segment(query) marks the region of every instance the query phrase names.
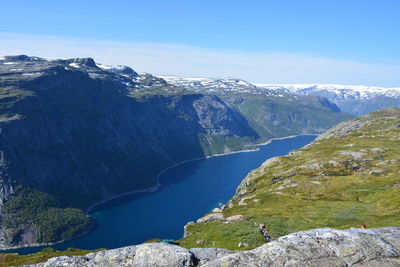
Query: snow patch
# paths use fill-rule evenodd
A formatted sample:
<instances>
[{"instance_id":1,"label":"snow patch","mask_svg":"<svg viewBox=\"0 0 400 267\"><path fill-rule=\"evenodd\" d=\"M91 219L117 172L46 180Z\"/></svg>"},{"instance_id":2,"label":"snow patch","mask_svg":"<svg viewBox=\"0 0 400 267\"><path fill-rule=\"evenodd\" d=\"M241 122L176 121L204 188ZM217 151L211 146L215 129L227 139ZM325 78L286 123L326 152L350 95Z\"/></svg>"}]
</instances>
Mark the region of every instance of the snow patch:
<instances>
[{"instance_id":1,"label":"snow patch","mask_svg":"<svg viewBox=\"0 0 400 267\"><path fill-rule=\"evenodd\" d=\"M80 68L81 66L77 63L70 63L69 66L76 68Z\"/></svg>"},{"instance_id":2,"label":"snow patch","mask_svg":"<svg viewBox=\"0 0 400 267\"><path fill-rule=\"evenodd\" d=\"M199 92L218 92L222 94L230 92L238 92L245 93L262 94L261 90L252 84L240 79L232 78L215 78L195 77L191 77L185 78L174 76L156 76L163 79L169 83L178 86L187 88L187 89Z\"/></svg>"},{"instance_id":3,"label":"snow patch","mask_svg":"<svg viewBox=\"0 0 400 267\"><path fill-rule=\"evenodd\" d=\"M333 95L337 97L346 99L348 98L364 100L370 99L377 96L400 97L400 87L394 87L390 88L369 86L353 85L329 84L255 84L258 88L273 90L281 92L299 95Z\"/></svg>"},{"instance_id":4,"label":"snow patch","mask_svg":"<svg viewBox=\"0 0 400 267\"><path fill-rule=\"evenodd\" d=\"M96 65L100 68L104 70L119 70L121 71L125 69L127 67L123 65L105 65L97 63Z\"/></svg>"},{"instance_id":5,"label":"snow patch","mask_svg":"<svg viewBox=\"0 0 400 267\"><path fill-rule=\"evenodd\" d=\"M90 78L95 79L99 78L102 76L96 73L90 72L88 73Z\"/></svg>"}]
</instances>

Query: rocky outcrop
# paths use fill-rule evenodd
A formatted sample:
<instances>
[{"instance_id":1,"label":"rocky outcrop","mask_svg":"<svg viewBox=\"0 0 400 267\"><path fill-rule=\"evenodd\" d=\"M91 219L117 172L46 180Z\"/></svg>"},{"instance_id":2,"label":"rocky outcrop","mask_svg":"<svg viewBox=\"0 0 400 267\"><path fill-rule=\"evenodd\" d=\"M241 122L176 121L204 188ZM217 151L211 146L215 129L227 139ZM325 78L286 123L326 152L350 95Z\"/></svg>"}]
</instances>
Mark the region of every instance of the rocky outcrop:
<instances>
[{"instance_id":1,"label":"rocky outcrop","mask_svg":"<svg viewBox=\"0 0 400 267\"><path fill-rule=\"evenodd\" d=\"M85 266L102 266L106 267L129 266L222 266L226 267L247 266L379 266L400 266L400 227L391 227L389 228L371 229L367 230L359 229L337 230L326 228L294 233L280 238L250 251L238 252L212 248L203 248L185 249L175 245L157 243L140 245L98 252L82 256L63 256L50 259L46 262L33 265L38 267Z\"/></svg>"},{"instance_id":2,"label":"rocky outcrop","mask_svg":"<svg viewBox=\"0 0 400 267\"><path fill-rule=\"evenodd\" d=\"M211 222L216 221L227 223L242 221L245 221L246 219L245 217L239 214L237 215L230 216L226 218L224 216L222 212L213 212L202 217L197 220L197 223Z\"/></svg>"},{"instance_id":3,"label":"rocky outcrop","mask_svg":"<svg viewBox=\"0 0 400 267\"><path fill-rule=\"evenodd\" d=\"M343 230L335 230L327 228L295 233L280 238L276 241L269 243L251 251L247 252L238 253L220 258L204 266L400 266L399 258L400 254L400 243L395 239L399 237L399 228L389 228L366 230L355 229Z\"/></svg>"}]
</instances>

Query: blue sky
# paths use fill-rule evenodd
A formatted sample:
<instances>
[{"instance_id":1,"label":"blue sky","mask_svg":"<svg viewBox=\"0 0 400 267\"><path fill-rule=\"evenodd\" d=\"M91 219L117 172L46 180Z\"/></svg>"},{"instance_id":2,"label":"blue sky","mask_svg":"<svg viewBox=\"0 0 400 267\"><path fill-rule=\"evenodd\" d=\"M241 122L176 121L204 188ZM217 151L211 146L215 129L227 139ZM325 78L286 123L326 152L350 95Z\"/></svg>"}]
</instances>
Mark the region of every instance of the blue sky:
<instances>
[{"instance_id":1,"label":"blue sky","mask_svg":"<svg viewBox=\"0 0 400 267\"><path fill-rule=\"evenodd\" d=\"M186 76L234 76L255 82L302 83L346 83L391 86L400 86L400 44L400 0L338 0L224 1L173 1L131 1L124 0L106 1L82 1L14 0L1 2L0 31L0 54L21 53L52 57L92 56L104 63L114 63L128 64L139 71Z\"/></svg>"}]
</instances>

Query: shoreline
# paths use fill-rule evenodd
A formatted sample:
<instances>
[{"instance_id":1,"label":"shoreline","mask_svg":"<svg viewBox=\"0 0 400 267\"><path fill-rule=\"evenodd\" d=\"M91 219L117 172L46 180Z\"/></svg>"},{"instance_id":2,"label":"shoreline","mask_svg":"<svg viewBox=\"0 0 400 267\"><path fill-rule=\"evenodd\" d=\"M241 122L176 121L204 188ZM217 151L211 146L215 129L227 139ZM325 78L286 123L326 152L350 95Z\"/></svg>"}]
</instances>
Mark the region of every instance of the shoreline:
<instances>
[{"instance_id":1,"label":"shoreline","mask_svg":"<svg viewBox=\"0 0 400 267\"><path fill-rule=\"evenodd\" d=\"M108 202L122 197L132 195L136 193L140 193L153 192L157 191L162 185L160 182L159 177L167 171L171 169L186 163L199 160L229 155L241 153L252 152L258 151L260 146L264 146L269 144L275 140L281 140L301 136L310 135L314 136L318 136L318 134L300 134L296 135L292 135L283 137L279 137L268 139L267 141L256 144L254 144L255 148L251 149L246 149L224 153L215 154L207 156L199 157L182 161L172 165L164 169L158 173L156 178L157 182L155 185L147 189L143 189L137 190L132 191L116 195L91 205L85 212L88 216L92 210L96 207L100 205L104 204Z\"/></svg>"}]
</instances>

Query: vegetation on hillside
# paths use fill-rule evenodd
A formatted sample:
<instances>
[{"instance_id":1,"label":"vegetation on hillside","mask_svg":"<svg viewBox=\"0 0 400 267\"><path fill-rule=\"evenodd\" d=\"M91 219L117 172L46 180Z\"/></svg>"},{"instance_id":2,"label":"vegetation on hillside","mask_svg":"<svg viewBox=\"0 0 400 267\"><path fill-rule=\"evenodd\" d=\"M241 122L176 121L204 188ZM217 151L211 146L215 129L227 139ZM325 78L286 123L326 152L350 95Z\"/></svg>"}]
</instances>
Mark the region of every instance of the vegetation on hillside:
<instances>
[{"instance_id":1,"label":"vegetation on hillside","mask_svg":"<svg viewBox=\"0 0 400 267\"><path fill-rule=\"evenodd\" d=\"M249 124L261 137L262 142L274 137L280 137L298 134L320 133L346 119L349 119L353 116L345 113L340 113L336 106L324 99L314 97L300 98L296 96L286 95L283 97L276 95L267 96L261 95L250 95L243 94L232 96L226 96L222 98L230 103L248 120Z\"/></svg>"},{"instance_id":2,"label":"vegetation on hillside","mask_svg":"<svg viewBox=\"0 0 400 267\"><path fill-rule=\"evenodd\" d=\"M224 136L214 136L210 138L206 135L202 134L198 134L198 137L205 155L208 156L217 154L222 153L229 153L233 151L256 149L255 142L254 138L248 136L242 137L234 136L230 137Z\"/></svg>"},{"instance_id":3,"label":"vegetation on hillside","mask_svg":"<svg viewBox=\"0 0 400 267\"><path fill-rule=\"evenodd\" d=\"M43 243L69 239L86 231L91 227L92 223L91 219L78 209L70 208L60 208L54 198L49 195L30 188L19 186L16 191L15 197L5 203L3 208L6 215L0 223L8 228L16 229L11 234L11 240L17 242L23 232L21 230L25 224L32 223L35 237L37 243Z\"/></svg>"},{"instance_id":4,"label":"vegetation on hillside","mask_svg":"<svg viewBox=\"0 0 400 267\"><path fill-rule=\"evenodd\" d=\"M309 145L286 156L271 159L249 174L238 188L236 195L221 212L225 218L235 215L244 215L246 221L228 223L219 221L189 224L185 232L189 235L178 242L185 247L219 247L233 249L251 249L264 243L259 227L263 223L273 239L292 232L324 227L341 228L360 227L363 223L368 227L398 226L400 221L400 109L385 109L350 121L336 127L326 139L320 139ZM250 233L243 237L241 229Z\"/></svg>"},{"instance_id":5,"label":"vegetation on hillside","mask_svg":"<svg viewBox=\"0 0 400 267\"><path fill-rule=\"evenodd\" d=\"M52 248L46 248L41 252L32 254L22 255L15 253L10 253L0 254L0 267L17 266L30 264L34 264L38 263L43 262L50 258L60 256L74 256L83 255L102 250L92 250L94 251L89 250L71 249L71 248L64 251L59 251Z\"/></svg>"}]
</instances>

